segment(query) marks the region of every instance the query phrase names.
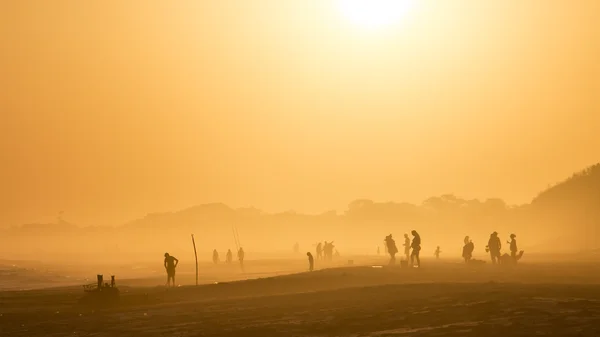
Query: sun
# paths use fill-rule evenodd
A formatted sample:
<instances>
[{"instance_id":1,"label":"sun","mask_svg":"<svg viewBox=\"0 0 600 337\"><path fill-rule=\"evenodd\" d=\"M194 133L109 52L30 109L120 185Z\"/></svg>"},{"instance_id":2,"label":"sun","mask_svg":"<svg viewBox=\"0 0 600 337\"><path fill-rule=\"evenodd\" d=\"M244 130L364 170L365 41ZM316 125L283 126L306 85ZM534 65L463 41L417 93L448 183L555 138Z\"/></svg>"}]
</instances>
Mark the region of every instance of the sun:
<instances>
[{"instance_id":1,"label":"sun","mask_svg":"<svg viewBox=\"0 0 600 337\"><path fill-rule=\"evenodd\" d=\"M407 13L411 7L413 0L338 0L338 5L343 15L354 24L369 29L374 29L395 24L399 22Z\"/></svg>"}]
</instances>

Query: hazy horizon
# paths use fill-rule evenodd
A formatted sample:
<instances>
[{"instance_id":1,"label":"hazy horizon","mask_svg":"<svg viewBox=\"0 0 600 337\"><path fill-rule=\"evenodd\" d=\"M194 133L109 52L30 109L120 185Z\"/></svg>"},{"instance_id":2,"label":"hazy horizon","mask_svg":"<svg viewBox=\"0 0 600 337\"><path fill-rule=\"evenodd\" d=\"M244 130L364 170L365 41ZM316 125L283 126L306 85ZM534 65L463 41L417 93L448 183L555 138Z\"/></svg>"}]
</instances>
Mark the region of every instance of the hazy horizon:
<instances>
[{"instance_id":1,"label":"hazy horizon","mask_svg":"<svg viewBox=\"0 0 600 337\"><path fill-rule=\"evenodd\" d=\"M299 211L293 207L277 210L271 210L259 207L253 204L241 205L233 205L220 201L210 201L187 205L183 205L174 209L154 210L149 210L131 218L115 223L106 223L102 224L96 223L79 223L73 220L70 216L70 212L63 210L57 212L53 214L41 216L37 221L26 221L21 223L9 224L0 224L0 228L4 228L29 223L44 222L53 223L59 218L75 225L84 226L120 226L132 221L140 219L149 214L158 213L165 213L182 211L192 207L204 205L217 204L222 204L235 210L240 209L253 208L271 214L277 214L292 211L300 214L311 215L317 215L332 211L336 211L339 215L348 209L349 203L355 200L371 200L378 203L384 202L399 203L407 203L415 205L419 205L429 197L438 197L444 195L452 195L467 200L478 200L483 201L497 198L503 200L507 206L518 206L527 204L533 200L539 193L546 189L542 189L526 201L518 203L513 203L501 197L496 196L478 197L470 197L455 193L440 193L425 197L420 200L411 201L405 200L379 200L366 196L349 199L344 205L339 208L331 207L320 210L312 211ZM560 179L554 183L546 185L549 187L561 182L566 179ZM575 170L564 178L570 177L573 174L581 170Z\"/></svg>"},{"instance_id":2,"label":"hazy horizon","mask_svg":"<svg viewBox=\"0 0 600 337\"><path fill-rule=\"evenodd\" d=\"M598 161L600 135L600 1L590 0L571 1L459 0L451 2L419 1L395 25L375 30L359 28L342 15L335 1L308 0L135 2L109 1L21 1L6 1L0 7L1 70L0 83L0 161L0 226L53 221L61 210L67 220L80 225L118 225L152 212L174 211L198 204L221 202L236 208L252 206L270 212L291 210L314 214L333 209L341 211L355 198L418 203L431 196L450 193L466 198L501 198L510 204L527 203L545 188Z\"/></svg>"},{"instance_id":3,"label":"hazy horizon","mask_svg":"<svg viewBox=\"0 0 600 337\"><path fill-rule=\"evenodd\" d=\"M30 337L45 336L365 336L600 336L600 41L600 0L0 0L0 335Z\"/></svg>"}]
</instances>

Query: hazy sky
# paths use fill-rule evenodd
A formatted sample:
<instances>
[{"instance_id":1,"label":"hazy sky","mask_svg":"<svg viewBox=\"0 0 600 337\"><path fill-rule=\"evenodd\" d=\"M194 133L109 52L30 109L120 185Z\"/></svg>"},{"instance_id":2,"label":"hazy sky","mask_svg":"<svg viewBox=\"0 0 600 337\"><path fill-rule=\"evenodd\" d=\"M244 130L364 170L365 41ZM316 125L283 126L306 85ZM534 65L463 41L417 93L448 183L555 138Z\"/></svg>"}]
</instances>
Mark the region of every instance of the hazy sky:
<instances>
[{"instance_id":1,"label":"hazy sky","mask_svg":"<svg viewBox=\"0 0 600 337\"><path fill-rule=\"evenodd\" d=\"M61 209L67 219L82 224L119 224L149 212L175 210L201 203L220 201L238 207L251 205L270 211L320 212L329 209L341 210L354 198L419 202L428 196L451 192L467 198L502 197L510 203L526 203L543 188L600 159L600 0L421 0L397 24L372 31L353 24L342 15L337 2L321 0L111 1L107 0L0 1L0 226L36 221L51 221Z\"/></svg>"}]
</instances>

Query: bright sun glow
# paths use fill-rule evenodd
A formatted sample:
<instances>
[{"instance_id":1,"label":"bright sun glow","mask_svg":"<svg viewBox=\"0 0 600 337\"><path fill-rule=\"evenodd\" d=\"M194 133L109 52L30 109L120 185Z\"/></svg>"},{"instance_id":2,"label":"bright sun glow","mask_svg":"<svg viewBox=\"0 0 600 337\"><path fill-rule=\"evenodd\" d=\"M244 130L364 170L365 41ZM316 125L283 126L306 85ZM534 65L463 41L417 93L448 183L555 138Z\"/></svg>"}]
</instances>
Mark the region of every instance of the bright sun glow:
<instances>
[{"instance_id":1,"label":"bright sun glow","mask_svg":"<svg viewBox=\"0 0 600 337\"><path fill-rule=\"evenodd\" d=\"M398 23L411 7L412 0L337 0L343 15L355 24L369 29L382 27Z\"/></svg>"}]
</instances>

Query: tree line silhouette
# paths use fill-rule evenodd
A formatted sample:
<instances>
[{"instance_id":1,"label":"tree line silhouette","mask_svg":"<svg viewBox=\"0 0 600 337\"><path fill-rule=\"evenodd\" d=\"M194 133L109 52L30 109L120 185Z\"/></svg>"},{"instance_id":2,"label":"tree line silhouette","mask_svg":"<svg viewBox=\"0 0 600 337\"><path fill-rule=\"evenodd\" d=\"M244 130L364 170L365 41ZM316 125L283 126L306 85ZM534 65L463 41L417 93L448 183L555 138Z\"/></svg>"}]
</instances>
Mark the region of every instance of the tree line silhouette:
<instances>
[{"instance_id":1,"label":"tree line silhouette","mask_svg":"<svg viewBox=\"0 0 600 337\"><path fill-rule=\"evenodd\" d=\"M19 246L26 240L38 239L44 242L43 247L53 247L52 237L58 243L60 238L69 238L69 244L76 245L79 239L89 250L98 249L102 243L92 244L86 238L103 238L105 242L113 242L121 247L130 247L133 238L137 249L158 249L157 244L176 245L182 236L186 237L192 232L197 234L200 247L231 246L231 225L235 223L250 250L289 249L293 243L298 241L307 245L318 240L336 240L341 248L372 247L374 252L381 243L381 237L390 233L400 236L417 227L424 238L424 244L432 247L454 245L461 247L464 236L469 235L476 241L482 241L494 230L506 236L513 232L518 232L524 247L528 243L548 249L568 241L564 249L598 249L600 237L600 164L595 164L538 194L530 203L522 205L508 205L502 199L494 198L483 200L461 198L452 194L431 197L418 204L391 202L378 202L367 199L360 199L350 202L345 212L330 211L315 215L302 214L291 211L279 213L267 213L255 208L234 209L222 203L199 205L176 212L153 213L120 226L110 227L78 227L63 220L55 224L28 224L16 226L0 231L0 241L4 247Z\"/></svg>"}]
</instances>

